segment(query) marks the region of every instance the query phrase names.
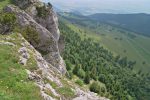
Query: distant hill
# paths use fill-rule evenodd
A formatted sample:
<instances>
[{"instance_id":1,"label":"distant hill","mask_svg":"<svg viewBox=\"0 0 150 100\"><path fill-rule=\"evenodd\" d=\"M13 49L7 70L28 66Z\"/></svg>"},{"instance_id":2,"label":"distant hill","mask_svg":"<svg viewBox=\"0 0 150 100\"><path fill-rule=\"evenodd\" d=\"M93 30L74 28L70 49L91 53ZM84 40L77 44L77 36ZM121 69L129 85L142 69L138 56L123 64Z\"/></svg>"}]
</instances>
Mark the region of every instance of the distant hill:
<instances>
[{"instance_id":1,"label":"distant hill","mask_svg":"<svg viewBox=\"0 0 150 100\"><path fill-rule=\"evenodd\" d=\"M121 57L126 57L130 59L132 61L136 61L136 63L135 70L137 71L141 69L145 72L149 72L150 60L150 51L150 37L139 35L135 32L132 32L126 29L122 29L119 25L112 25L102 22L100 22L92 20L86 16L84 16L72 13L59 13L59 19L64 19L68 21L67 25L73 29L75 31L79 33L84 33L91 38L92 38L97 41L112 52L115 52L113 53L123 56ZM146 63L146 64L143 63L147 62ZM84 35L83 36L84 38Z\"/></svg>"},{"instance_id":2,"label":"distant hill","mask_svg":"<svg viewBox=\"0 0 150 100\"><path fill-rule=\"evenodd\" d=\"M94 20L107 23L108 24L115 25L115 26L123 28L137 33L142 35L149 36L150 38L150 14L138 13L140 14L111 14L101 13L97 13L99 14L95 14L88 16L88 17Z\"/></svg>"},{"instance_id":3,"label":"distant hill","mask_svg":"<svg viewBox=\"0 0 150 100\"><path fill-rule=\"evenodd\" d=\"M150 96L148 91L150 90L149 79L143 81L148 74L150 70L150 46L149 41L150 43L150 38L145 36L139 35L124 29L109 25L109 24L102 23L94 21L83 16L72 13L60 13L59 16L59 27L60 31L64 38L66 44L64 50L63 57L67 63L66 64L71 67L66 68L70 70L67 71L76 74L79 78L83 79L82 78L83 73L86 73L86 80L89 77L94 80L99 81L100 79L100 84L106 88L107 94L111 94L115 98L109 98L112 100L149 100ZM116 67L121 64L121 63L126 65L134 64L134 67L129 67L132 69L126 69L126 67ZM142 80L140 82L140 75L137 74L141 72ZM117 59L119 59L119 64L115 62ZM101 81L101 79L105 79L108 81ZM88 75L88 70L92 74ZM103 90L97 87L95 88L99 90ZM114 61L113 57L117 58ZM126 61L131 62L127 64ZM99 46L103 46L100 49ZM69 71L73 69L73 71L71 72ZM96 83L94 86L98 86ZM119 86L119 89L115 88ZM77 73L79 71L80 75ZM101 74L102 76L104 78L101 78ZM99 95L104 95L103 93ZM100 78L99 76L100 73ZM125 91L125 96L124 94Z\"/></svg>"}]
</instances>

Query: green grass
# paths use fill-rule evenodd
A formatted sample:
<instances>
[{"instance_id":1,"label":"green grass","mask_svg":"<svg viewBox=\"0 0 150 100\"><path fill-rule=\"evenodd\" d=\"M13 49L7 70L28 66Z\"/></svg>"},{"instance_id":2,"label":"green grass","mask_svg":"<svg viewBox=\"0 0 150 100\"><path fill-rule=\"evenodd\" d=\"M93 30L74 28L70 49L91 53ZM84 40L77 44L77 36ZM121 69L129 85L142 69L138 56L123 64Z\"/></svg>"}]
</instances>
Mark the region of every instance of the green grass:
<instances>
[{"instance_id":1,"label":"green grass","mask_svg":"<svg viewBox=\"0 0 150 100\"><path fill-rule=\"evenodd\" d=\"M113 52L115 56L116 55L121 55L122 57L126 57L126 55L128 59L132 61L136 61L137 62L134 69L137 71L139 71L141 68L143 71L144 72L149 72L150 70L150 38L135 34L135 33L130 32L126 30L122 30L125 31L123 32L118 31L123 29L104 24L101 24L100 27L98 26L95 28L90 28L89 26L96 26L96 23L92 22L85 21L86 25L88 25L88 26L84 26L77 24L73 24L69 21L61 18L62 21L66 23L70 28L76 32L81 33L79 34L83 37L81 38L85 38L85 33L87 38L88 37L92 38L96 41L97 41L107 49ZM137 37L133 38L129 35L133 35ZM143 64L143 62L146 62L146 64ZM113 28L113 30L109 30ZM117 38L119 39L114 39Z\"/></svg>"},{"instance_id":2,"label":"green grass","mask_svg":"<svg viewBox=\"0 0 150 100\"><path fill-rule=\"evenodd\" d=\"M136 61L137 63L135 67L135 68L137 71L141 69L145 72L146 72L150 71L149 68L150 70L150 62L149 64L150 60L150 48L147 47L150 47L150 45L148 43L150 42L150 38L145 37L137 35L136 34L136 38L133 38L135 39L129 37L124 34L117 32L113 31L115 32L110 34L104 33L107 35L105 36L100 35L101 39L100 38L100 42L104 45L110 50L117 54L121 55L122 56L127 56L129 60ZM113 38L117 38L115 37L120 38L121 36L122 40L116 40ZM144 65L141 63L146 62L146 64ZM143 42L140 42L141 41ZM127 52L124 52L125 51Z\"/></svg>"},{"instance_id":3,"label":"green grass","mask_svg":"<svg viewBox=\"0 0 150 100\"><path fill-rule=\"evenodd\" d=\"M27 66L32 66L32 65L23 66L17 62L19 62L19 59L18 48L20 48L19 44L21 43L21 39L18 35L14 33L15 34L9 35L0 35L0 40L1 40L9 42L4 38L12 38L16 37L15 40L9 40L15 44L17 44L17 46L12 46L1 44L0 45L0 100L40 100L42 99L40 95L40 89L32 82L28 80L28 76L25 69L29 69L28 68Z\"/></svg>"},{"instance_id":4,"label":"green grass","mask_svg":"<svg viewBox=\"0 0 150 100\"><path fill-rule=\"evenodd\" d=\"M80 86L83 86L84 84L84 82L80 79L79 79L74 82Z\"/></svg>"},{"instance_id":5,"label":"green grass","mask_svg":"<svg viewBox=\"0 0 150 100\"><path fill-rule=\"evenodd\" d=\"M72 89L68 87L61 87L57 89L56 89L58 93L59 93L65 97L66 98L70 98L74 97L75 94L74 91L70 90Z\"/></svg>"},{"instance_id":6,"label":"green grass","mask_svg":"<svg viewBox=\"0 0 150 100\"><path fill-rule=\"evenodd\" d=\"M4 8L2 7L4 7L12 2L10 1L12 0L0 0L0 10Z\"/></svg>"},{"instance_id":7,"label":"green grass","mask_svg":"<svg viewBox=\"0 0 150 100\"><path fill-rule=\"evenodd\" d=\"M45 77L44 81L47 85L48 82L52 87L54 89L56 89L58 87L56 83L51 81L46 78Z\"/></svg>"}]
</instances>

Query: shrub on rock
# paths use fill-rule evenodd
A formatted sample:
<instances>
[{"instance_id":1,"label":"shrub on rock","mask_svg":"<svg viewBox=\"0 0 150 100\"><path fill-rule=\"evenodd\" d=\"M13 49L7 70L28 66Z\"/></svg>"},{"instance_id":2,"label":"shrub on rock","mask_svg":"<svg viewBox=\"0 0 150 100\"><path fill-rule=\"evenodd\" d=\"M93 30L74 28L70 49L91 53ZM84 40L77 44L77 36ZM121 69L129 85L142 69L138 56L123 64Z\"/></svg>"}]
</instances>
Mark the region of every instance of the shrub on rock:
<instances>
[{"instance_id":1,"label":"shrub on rock","mask_svg":"<svg viewBox=\"0 0 150 100\"><path fill-rule=\"evenodd\" d=\"M15 14L11 13L3 13L2 11L0 18L0 33L2 34L6 34L12 31L13 31L14 28L16 24L16 18Z\"/></svg>"}]
</instances>

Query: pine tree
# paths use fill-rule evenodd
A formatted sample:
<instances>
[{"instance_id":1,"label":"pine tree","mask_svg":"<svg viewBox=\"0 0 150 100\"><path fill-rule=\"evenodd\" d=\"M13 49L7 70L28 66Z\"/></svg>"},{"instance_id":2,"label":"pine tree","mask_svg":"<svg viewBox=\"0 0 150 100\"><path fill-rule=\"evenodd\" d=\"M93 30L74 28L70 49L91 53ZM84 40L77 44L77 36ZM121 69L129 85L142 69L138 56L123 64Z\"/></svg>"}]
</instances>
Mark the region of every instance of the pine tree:
<instances>
[{"instance_id":1,"label":"pine tree","mask_svg":"<svg viewBox=\"0 0 150 100\"><path fill-rule=\"evenodd\" d=\"M85 75L85 74L84 70L80 68L77 73L77 76L84 79Z\"/></svg>"},{"instance_id":2,"label":"pine tree","mask_svg":"<svg viewBox=\"0 0 150 100\"><path fill-rule=\"evenodd\" d=\"M90 83L90 76L88 71L85 76L84 81L87 85L88 84Z\"/></svg>"},{"instance_id":3,"label":"pine tree","mask_svg":"<svg viewBox=\"0 0 150 100\"><path fill-rule=\"evenodd\" d=\"M73 72L76 76L77 75L80 68L78 65L76 65L73 70Z\"/></svg>"}]
</instances>

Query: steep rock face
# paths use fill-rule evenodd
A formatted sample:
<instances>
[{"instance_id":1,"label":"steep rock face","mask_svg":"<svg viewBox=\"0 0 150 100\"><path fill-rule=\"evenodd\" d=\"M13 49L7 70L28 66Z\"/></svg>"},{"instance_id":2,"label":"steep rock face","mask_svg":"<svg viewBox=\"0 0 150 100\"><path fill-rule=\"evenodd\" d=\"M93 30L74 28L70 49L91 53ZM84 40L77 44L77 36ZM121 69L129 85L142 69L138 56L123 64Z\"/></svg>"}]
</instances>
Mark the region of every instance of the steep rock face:
<instances>
[{"instance_id":1,"label":"steep rock face","mask_svg":"<svg viewBox=\"0 0 150 100\"><path fill-rule=\"evenodd\" d=\"M60 32L58 28L58 20L57 15L53 10L52 6L49 2L49 4L45 4L41 2L38 0L15 0L15 4L21 8L23 8L26 12L27 13L38 23L44 27L49 31L51 32L54 37L57 41L59 40Z\"/></svg>"},{"instance_id":2,"label":"steep rock face","mask_svg":"<svg viewBox=\"0 0 150 100\"><path fill-rule=\"evenodd\" d=\"M15 13L17 18L18 24L23 28L27 26L33 27L38 33L39 39L39 43L37 44L32 44L38 51L43 52L44 52L44 55L43 55L46 60L55 67L63 74L66 72L65 65L63 60L60 55L58 47L58 43L59 35L56 37L58 38L54 37L54 35L46 28L42 26L46 25L46 23L44 24L43 22L43 25L36 22L34 18L33 20L33 15L32 17L30 13L30 15L23 10L22 10L19 8L13 5L8 5L4 10L4 11L9 12ZM51 14L51 16L49 16L49 17L51 21L47 21L47 24L48 22L50 27L51 25L51 29L53 33L54 31L54 30L59 32L57 21L57 19L56 15ZM27 5L26 0L24 0L25 2L25 3L21 4L21 6L25 4L26 6L26 3ZM55 17L55 18L53 17L54 15ZM50 22L52 21L53 23Z\"/></svg>"},{"instance_id":3,"label":"steep rock face","mask_svg":"<svg viewBox=\"0 0 150 100\"><path fill-rule=\"evenodd\" d=\"M51 32L53 36L56 40L57 41L58 41L60 36L60 32L58 28L58 20L57 15L53 10L51 5L35 5L37 6L32 6L32 9L30 6L27 10L28 14L34 18L35 21L36 19L36 23L37 22ZM40 9L44 9L46 11L46 15L42 16L37 16L37 14L41 12L38 11L38 7Z\"/></svg>"}]
</instances>

